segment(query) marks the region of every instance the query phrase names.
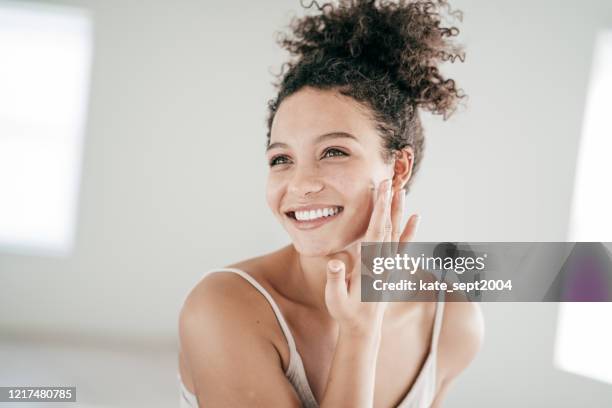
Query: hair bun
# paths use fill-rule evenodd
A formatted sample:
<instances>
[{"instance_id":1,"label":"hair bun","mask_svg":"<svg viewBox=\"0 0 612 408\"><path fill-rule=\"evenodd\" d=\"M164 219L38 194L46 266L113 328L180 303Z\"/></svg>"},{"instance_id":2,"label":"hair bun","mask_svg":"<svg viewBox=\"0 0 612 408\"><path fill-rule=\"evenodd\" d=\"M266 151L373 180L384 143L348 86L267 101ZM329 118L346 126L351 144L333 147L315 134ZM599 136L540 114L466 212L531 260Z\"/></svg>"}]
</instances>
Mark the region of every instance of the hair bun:
<instances>
[{"instance_id":1,"label":"hair bun","mask_svg":"<svg viewBox=\"0 0 612 408\"><path fill-rule=\"evenodd\" d=\"M279 39L279 44L296 59L293 64L305 59L348 61L359 69L364 76L389 75L401 90L407 94L414 105L447 117L455 109L458 98L462 97L453 80L444 78L437 67L441 62L459 59L463 62L465 58L462 48L452 42L452 38L460 33L456 27L444 27L442 21L446 14L457 19L462 20L461 12L451 10L445 0L432 1L340 0L336 6L330 2L321 5L314 0L309 4L301 3L304 8L316 7L320 13L293 19L290 24L290 32Z\"/></svg>"}]
</instances>

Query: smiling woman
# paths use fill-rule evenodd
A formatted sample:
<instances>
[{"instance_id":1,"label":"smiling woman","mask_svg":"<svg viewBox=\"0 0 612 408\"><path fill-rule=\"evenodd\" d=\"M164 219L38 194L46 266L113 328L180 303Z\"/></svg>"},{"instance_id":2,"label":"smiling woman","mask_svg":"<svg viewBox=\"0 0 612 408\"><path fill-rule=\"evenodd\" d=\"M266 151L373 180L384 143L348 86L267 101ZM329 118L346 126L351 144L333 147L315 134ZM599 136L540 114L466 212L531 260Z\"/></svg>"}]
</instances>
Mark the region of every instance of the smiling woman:
<instances>
[{"instance_id":1,"label":"smiling woman","mask_svg":"<svg viewBox=\"0 0 612 408\"><path fill-rule=\"evenodd\" d=\"M194 406L419 407L439 406L451 380L471 361L482 341L483 324L477 303L444 301L442 292L430 302L387 303L360 302L360 246L362 242L408 242L414 239L419 217L413 214L402 227L407 188L422 158L424 138L418 114L419 108L446 116L453 111L461 95L453 80L444 78L437 69L440 62L462 56L449 39L459 33L456 28L442 26L443 10L453 13L445 2L413 1L340 1L337 5L312 3L320 13L295 19L281 43L293 56L279 79L277 96L269 104L266 158L269 165L266 195L268 206L291 238L291 244L277 251L212 271L190 292L181 311L179 324L181 347L179 358L182 407Z\"/></svg>"},{"instance_id":2,"label":"smiling woman","mask_svg":"<svg viewBox=\"0 0 612 408\"><path fill-rule=\"evenodd\" d=\"M381 156L381 139L374 123L358 103L351 98L330 90L322 90L312 87L305 87L285 99L277 112L271 128L272 140L267 152L270 169L267 186L267 203L288 232L297 251L308 256L324 255L332 247L337 249L344 248L348 242L355 242L367 229L373 206L371 186L390 176L388 167ZM340 209L337 216L316 224L322 228L311 229L308 234L301 233L301 226L310 227L311 222L301 223L286 215L288 211L309 211L324 207ZM396 183L399 190L403 184L401 178L409 178L412 153L406 150L397 164L398 176Z\"/></svg>"}]
</instances>

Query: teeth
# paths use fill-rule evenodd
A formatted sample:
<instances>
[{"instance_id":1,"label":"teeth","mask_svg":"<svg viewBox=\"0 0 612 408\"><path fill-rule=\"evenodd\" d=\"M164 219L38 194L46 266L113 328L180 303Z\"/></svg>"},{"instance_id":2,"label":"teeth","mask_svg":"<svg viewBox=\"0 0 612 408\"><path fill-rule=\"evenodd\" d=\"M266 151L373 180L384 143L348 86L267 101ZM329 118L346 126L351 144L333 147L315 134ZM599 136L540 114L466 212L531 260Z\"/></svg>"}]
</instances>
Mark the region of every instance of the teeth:
<instances>
[{"instance_id":1,"label":"teeth","mask_svg":"<svg viewBox=\"0 0 612 408\"><path fill-rule=\"evenodd\" d=\"M319 218L331 216L336 215L339 211L339 207L331 207L327 208L315 210L305 211L294 211L295 218L300 221L305 221L314 220Z\"/></svg>"}]
</instances>

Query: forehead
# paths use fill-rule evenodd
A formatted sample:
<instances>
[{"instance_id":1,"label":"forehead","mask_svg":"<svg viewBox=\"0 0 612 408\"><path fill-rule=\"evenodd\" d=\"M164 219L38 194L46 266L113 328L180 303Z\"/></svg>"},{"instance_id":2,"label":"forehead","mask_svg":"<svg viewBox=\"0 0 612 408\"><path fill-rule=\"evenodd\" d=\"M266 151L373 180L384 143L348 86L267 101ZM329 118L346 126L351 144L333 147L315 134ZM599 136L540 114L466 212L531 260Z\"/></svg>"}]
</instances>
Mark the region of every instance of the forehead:
<instances>
[{"instance_id":1,"label":"forehead","mask_svg":"<svg viewBox=\"0 0 612 408\"><path fill-rule=\"evenodd\" d=\"M331 132L345 132L353 135L360 139L365 139L367 134L376 134L375 124L369 115L367 108L351 98L332 90L321 90L309 87L305 87L283 100L275 115L271 130L271 142L277 142L297 138L311 138Z\"/></svg>"}]
</instances>

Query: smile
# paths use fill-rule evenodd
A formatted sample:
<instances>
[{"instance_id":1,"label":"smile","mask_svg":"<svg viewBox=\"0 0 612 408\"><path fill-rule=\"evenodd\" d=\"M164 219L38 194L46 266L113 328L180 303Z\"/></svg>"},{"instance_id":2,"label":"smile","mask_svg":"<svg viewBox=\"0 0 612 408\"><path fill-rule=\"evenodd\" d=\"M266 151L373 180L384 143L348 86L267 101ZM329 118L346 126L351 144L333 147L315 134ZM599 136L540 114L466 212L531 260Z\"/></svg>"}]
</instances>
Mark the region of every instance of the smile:
<instances>
[{"instance_id":1,"label":"smile","mask_svg":"<svg viewBox=\"0 0 612 408\"><path fill-rule=\"evenodd\" d=\"M286 212L287 217L291 219L295 226L299 229L312 229L323 225L337 218L343 211L343 206L329 206L313 209L306 209Z\"/></svg>"}]
</instances>

